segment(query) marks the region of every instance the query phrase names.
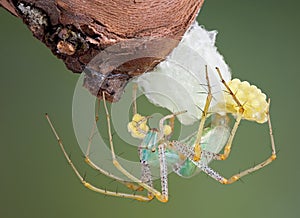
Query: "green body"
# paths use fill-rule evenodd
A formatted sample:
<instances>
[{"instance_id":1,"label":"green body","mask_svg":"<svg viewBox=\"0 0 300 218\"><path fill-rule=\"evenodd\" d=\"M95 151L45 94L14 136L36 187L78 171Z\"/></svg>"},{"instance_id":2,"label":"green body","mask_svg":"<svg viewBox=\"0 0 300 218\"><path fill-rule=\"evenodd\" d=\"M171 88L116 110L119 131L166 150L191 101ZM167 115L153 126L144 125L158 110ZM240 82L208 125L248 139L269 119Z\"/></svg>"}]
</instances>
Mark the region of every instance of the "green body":
<instances>
[{"instance_id":1,"label":"green body","mask_svg":"<svg viewBox=\"0 0 300 218\"><path fill-rule=\"evenodd\" d=\"M226 143L229 137L230 133L230 129L228 125L228 116L212 115L210 125L204 129L201 139L201 144L202 150L217 154L222 150ZM183 177L188 178L196 174L201 171L198 167L194 165L192 161L188 158L184 158L180 153L171 146L166 146L166 150L165 154L167 163L170 168L180 176ZM157 130L150 130L146 136L143 140L141 144L140 160L145 161L152 167L159 167L158 148L159 143L162 143L158 139L158 134ZM179 142L184 146L190 146L192 151L195 145L195 141L197 136L197 132ZM211 156L202 155L200 162L205 165L208 165L212 158ZM176 170L173 169L176 165Z\"/></svg>"}]
</instances>

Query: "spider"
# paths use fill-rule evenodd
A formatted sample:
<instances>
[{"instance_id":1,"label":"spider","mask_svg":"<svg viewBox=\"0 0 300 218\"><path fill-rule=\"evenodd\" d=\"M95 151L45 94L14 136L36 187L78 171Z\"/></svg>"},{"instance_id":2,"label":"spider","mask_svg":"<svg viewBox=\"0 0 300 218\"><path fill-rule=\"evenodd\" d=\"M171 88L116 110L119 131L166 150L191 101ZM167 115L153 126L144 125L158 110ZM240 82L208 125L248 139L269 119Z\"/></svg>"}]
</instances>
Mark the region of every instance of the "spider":
<instances>
[{"instance_id":1,"label":"spider","mask_svg":"<svg viewBox=\"0 0 300 218\"><path fill-rule=\"evenodd\" d=\"M226 83L223 78L219 69L216 66L216 70L225 88L224 97L224 102L220 102L215 106L215 110L222 110L219 112L209 113L212 96L208 73L206 67L206 73L207 87L208 91L198 130L193 134L185 139L180 141L170 139L174 129L174 120L177 115L187 112L185 111L171 114L164 117L160 120L158 129L149 128L147 124L148 117L140 115L137 111L136 98L136 86L134 86L133 103L133 115L132 120L128 125L128 129L133 137L141 139L141 142L138 148L142 173L140 179L133 175L121 165L116 156L111 131L111 122L105 99L105 93L103 93L103 102L107 121L109 141L113 165L124 175L131 181L129 182L114 175L94 164L89 157L90 141L85 156L85 160L89 165L103 174L125 185L132 190L140 191L144 189L148 191L148 195L131 194L112 191L97 187L89 183L79 172L68 155L61 140L56 131L48 115L46 117L66 159L73 170L84 186L93 191L107 195L133 199L141 201L151 201L154 197L163 202L168 202L168 166L172 166L172 171L183 177L190 177L201 171L222 184L231 184L248 174L264 167L276 159L276 155L275 146L269 112L270 99L267 103L266 97L256 86L250 85L247 81L242 82L238 79L234 79ZM266 160L227 179L208 166L211 160L226 160L230 154L233 139L240 123L242 119L263 123L268 122L272 153ZM160 171L161 190L154 188L152 178L151 167L158 166ZM227 114L231 114L236 118L232 128L229 127L230 118ZM211 125L205 126L209 117ZM92 131L94 131L96 125L97 119L96 120ZM170 124L165 124L168 120ZM218 153L223 149L223 153Z\"/></svg>"}]
</instances>

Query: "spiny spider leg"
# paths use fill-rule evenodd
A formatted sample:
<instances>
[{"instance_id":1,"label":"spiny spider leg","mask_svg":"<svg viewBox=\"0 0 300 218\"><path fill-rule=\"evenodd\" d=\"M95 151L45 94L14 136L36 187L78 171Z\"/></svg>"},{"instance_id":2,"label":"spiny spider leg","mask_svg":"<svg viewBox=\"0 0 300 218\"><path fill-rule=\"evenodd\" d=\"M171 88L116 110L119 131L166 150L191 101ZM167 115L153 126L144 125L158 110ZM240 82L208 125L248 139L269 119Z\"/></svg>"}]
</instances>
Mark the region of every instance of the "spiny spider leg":
<instances>
[{"instance_id":1,"label":"spiny spider leg","mask_svg":"<svg viewBox=\"0 0 300 218\"><path fill-rule=\"evenodd\" d=\"M181 153L186 157L193 162L193 164L199 168L202 171L217 181L223 184L224 184L228 181L218 173L216 172L205 164L200 161L195 161L193 160L195 155L194 150L189 146L179 141L172 141L171 144L177 151ZM201 159L206 153L206 151L204 149L203 152L201 154Z\"/></svg>"},{"instance_id":2,"label":"spiny spider leg","mask_svg":"<svg viewBox=\"0 0 300 218\"><path fill-rule=\"evenodd\" d=\"M176 112L172 114L167 115L164 117L160 119L159 124L160 139L168 136L173 132L174 128L174 120L176 116L187 112L186 110L184 111ZM164 123L166 120L170 120L170 125L164 125ZM169 129L166 129L167 128Z\"/></svg>"},{"instance_id":3,"label":"spiny spider leg","mask_svg":"<svg viewBox=\"0 0 300 218\"><path fill-rule=\"evenodd\" d=\"M164 142L163 144L159 144L158 149L159 160L160 170L161 188L161 192L163 197L164 195L164 199L168 200L168 177L167 166L166 153L165 155L166 149L166 145Z\"/></svg>"},{"instance_id":4,"label":"spiny spider leg","mask_svg":"<svg viewBox=\"0 0 300 218\"><path fill-rule=\"evenodd\" d=\"M232 99L225 103L226 113L231 113L237 117L230 133L228 132L226 137L228 137L225 143L224 154L219 154L203 150L199 161L194 161L195 153L195 149L192 148L195 144L190 145L180 141L174 141L170 142L171 146L174 146L177 151L181 153L191 161L196 166L211 177L223 184L229 184L233 183L242 177L246 175L262 168L269 164L276 159L276 154L274 138L273 136L271 123L269 110L270 102L270 98L267 104L265 96L256 86L250 86L249 83L245 83L238 80L234 81L243 92L239 92L239 97L235 94L230 87L224 80L218 68L216 68L223 84L226 88L229 95ZM244 119L255 121L261 123L268 122L272 153L267 159L256 165L239 173L232 176L228 179L222 176L209 167L207 165L206 159L225 160L228 156L230 154L231 146L234 136L241 120ZM218 125L222 126L227 123L227 115L219 117L221 119L215 117L212 121L217 121ZM238 98L243 98L245 103L242 105ZM183 165L177 165L177 171L180 170ZM249 93L250 90L252 95L245 95L245 93ZM212 137L219 137L219 135L212 135ZM230 85L233 85L232 80ZM255 100L253 104L253 99Z\"/></svg>"},{"instance_id":5,"label":"spiny spider leg","mask_svg":"<svg viewBox=\"0 0 300 218\"><path fill-rule=\"evenodd\" d=\"M111 196L127 198L133 199L141 201L147 201L152 200L147 197L140 195L131 194L123 193L119 192L109 191L105 189L99 188L91 184L85 180L85 179L79 172L68 155L61 140L52 123L48 115L49 114L45 114L46 118L51 128L51 129L55 136L66 159L69 164L76 175L84 186L89 189L98 193Z\"/></svg>"},{"instance_id":6,"label":"spiny spider leg","mask_svg":"<svg viewBox=\"0 0 300 218\"><path fill-rule=\"evenodd\" d=\"M236 120L233 127L229 138L224 149L224 153L223 154L219 154L219 156L218 160L223 160L227 159L230 153L231 149L232 142L241 120L243 116L243 114L245 110L243 106L237 98L236 96L231 89L227 84L223 78L220 71L218 67L216 67L216 69L223 84L226 88L228 92L232 97L236 103L239 108L238 112L236 115Z\"/></svg>"},{"instance_id":7,"label":"spiny spider leg","mask_svg":"<svg viewBox=\"0 0 300 218\"><path fill-rule=\"evenodd\" d=\"M217 159L220 160L224 160L229 156L231 149L232 142L240 122L243 117L243 113L245 112L245 109L231 89L228 85L223 78L221 73L218 67L216 67L216 69L222 82L233 99L236 103L239 109L237 115L236 120L231 132L230 136L224 149L224 153L223 154L219 154ZM276 154L274 138L272 132L272 128L271 124L269 110L270 104L270 100L269 98L268 105L268 111L266 112L267 116L268 125L269 125L270 136L271 140L272 154L270 158L274 160L276 159Z\"/></svg>"},{"instance_id":8,"label":"spiny spider leg","mask_svg":"<svg viewBox=\"0 0 300 218\"><path fill-rule=\"evenodd\" d=\"M132 120L129 125L128 128L134 131L134 133L132 133L132 136L138 138L144 138L149 130L148 126L146 124L148 120L151 116L141 116L137 111L136 95L137 93L137 85L135 82L133 85L132 99L133 105L132 111L133 113Z\"/></svg>"},{"instance_id":9,"label":"spiny spider leg","mask_svg":"<svg viewBox=\"0 0 300 218\"><path fill-rule=\"evenodd\" d=\"M147 120L147 117L144 117L138 114L137 110L136 97L137 87L134 83L133 89L133 116L132 120L129 124L129 130L132 134L133 137L143 138L142 144L139 147L139 153L142 171L142 175L141 180L145 183L151 187L153 187L152 180L152 176L149 161L150 156L156 153L154 159L158 158L157 159L160 169L161 189L162 197L161 197L164 201L168 201L168 189L167 166L165 151L166 153L166 144L163 142L167 141L173 131L174 126L174 122L175 116L185 112L181 112L168 115L162 118L159 123L159 130L153 129L149 129L146 124ZM170 125L164 125L164 123L168 118L170 121ZM152 192L148 192L148 196L154 197ZM143 130L141 127L143 124Z\"/></svg>"},{"instance_id":10,"label":"spiny spider leg","mask_svg":"<svg viewBox=\"0 0 300 218\"><path fill-rule=\"evenodd\" d=\"M194 153L191 149L187 148L179 142L173 142L174 146L181 152L185 155L199 168L213 178L223 184L229 184L233 183L238 180L242 177L260 169L264 167L269 164L276 159L276 155L275 144L273 135L271 122L269 110L270 102L269 98L268 104L267 111L264 112L266 116L266 120L268 121L269 131L272 151L270 156L264 161L252 167L232 176L228 180L210 168L205 164L193 160ZM225 81L222 76L220 70L216 68L222 82L238 107L237 114L233 114L237 117L231 132L224 149L224 154L203 153L203 155L211 155L212 158L216 160L225 160L230 153L231 147L232 142L240 122L244 115L245 109L231 89ZM262 120L254 118L255 121L260 122ZM245 119L249 119L246 116Z\"/></svg>"},{"instance_id":11,"label":"spiny spider leg","mask_svg":"<svg viewBox=\"0 0 300 218\"><path fill-rule=\"evenodd\" d=\"M176 149L177 150L187 157L200 169L205 173L217 181L223 184L231 184L235 182L240 179L240 178L260 169L266 166L276 159L276 153L274 140L270 118L270 116L268 113L268 118L269 132L271 141L272 153L266 160L258 164L239 173L234 175L229 178L228 179L222 176L217 172L209 167L205 164L198 161L194 161L193 159L194 155L195 155L193 150L188 146L178 141L173 141L172 144ZM220 159L219 158L219 154L211 153L213 152L208 152L204 150L202 153L201 158L202 158L206 155L211 157L216 160Z\"/></svg>"},{"instance_id":12,"label":"spiny spider leg","mask_svg":"<svg viewBox=\"0 0 300 218\"><path fill-rule=\"evenodd\" d=\"M138 85L135 83L133 83L133 90L132 95L133 109L132 108L133 112L133 117L136 113L137 115L137 102L136 104L137 93Z\"/></svg>"},{"instance_id":13,"label":"spiny spider leg","mask_svg":"<svg viewBox=\"0 0 300 218\"><path fill-rule=\"evenodd\" d=\"M201 139L203 132L204 127L206 119L207 119L208 111L212 99L212 95L211 88L209 80L208 73L207 65L205 66L206 70L206 77L208 89L208 92L205 105L203 111L202 109L202 114L198 130L197 137L195 142L194 153L195 154L193 158L194 161L200 161L201 153L202 152L201 145Z\"/></svg>"},{"instance_id":14,"label":"spiny spider leg","mask_svg":"<svg viewBox=\"0 0 300 218\"><path fill-rule=\"evenodd\" d=\"M149 186L153 188L153 184L151 171L149 163L145 160L140 160L141 164L141 181ZM148 198L154 199L154 195L150 192L148 192ZM139 150L139 156L141 159L142 155L142 148L139 147L138 152Z\"/></svg>"},{"instance_id":15,"label":"spiny spider leg","mask_svg":"<svg viewBox=\"0 0 300 218\"><path fill-rule=\"evenodd\" d=\"M168 200L167 196L164 195L160 192L154 188L150 186L134 176L130 173L119 163L117 159L114 151L114 147L111 132L111 127L110 118L108 110L106 103L105 97L105 93L103 91L103 98L106 115L107 120L108 132L110 145L112 157L112 160L115 167L122 173L126 176L132 181L136 183L137 183L144 188L149 192L153 194L159 201L163 202L167 202Z\"/></svg>"},{"instance_id":16,"label":"spiny spider leg","mask_svg":"<svg viewBox=\"0 0 300 218\"><path fill-rule=\"evenodd\" d=\"M151 171L149 163L146 161L144 161L140 160L141 164L141 181L149 186L153 188L153 184ZM133 118L137 113L137 101L136 103L137 95L137 91L138 87L136 83L134 83L133 86L132 98L133 106ZM147 133L147 132L143 130L140 126L144 123L147 122L148 117L145 117L136 123L136 125L137 131L144 135L148 134ZM149 199L153 199L154 197L154 195L150 192L148 192L148 197ZM139 157L143 156L142 155L142 148L138 147Z\"/></svg>"},{"instance_id":17,"label":"spiny spider leg","mask_svg":"<svg viewBox=\"0 0 300 218\"><path fill-rule=\"evenodd\" d=\"M230 94L237 105L239 109L237 113L236 121L232 129L230 136L224 149L224 153L223 154L219 154L216 156L214 156L214 159L220 160L224 160L229 156L231 149L232 142L240 122L243 117L245 110L244 106L242 105L237 97L223 78L221 73L218 67L216 67L216 69L223 84L226 88L229 94ZM230 177L225 184L230 184L236 181L242 177L248 174L258 170L264 167L269 164L276 159L276 155L275 144L273 135L271 122L269 110L270 104L270 98L268 101L268 108L266 113L268 122L269 130L271 145L271 149L272 151L270 156L264 161L252 167Z\"/></svg>"},{"instance_id":18,"label":"spiny spider leg","mask_svg":"<svg viewBox=\"0 0 300 218\"><path fill-rule=\"evenodd\" d=\"M164 128L169 125L163 125L164 121L168 119L173 119L177 115L186 112L186 111L176 113L163 117L160 121L160 130L150 129L147 127L145 118L137 113L136 98L136 87L134 87L133 92L133 103L134 107L133 110L134 115L133 116L132 122L129 123L128 128L131 133L135 137L143 139L142 143L139 147L140 156L142 171L142 175L141 180L137 178L130 173L119 163L117 159L114 151L114 147L111 135L111 129L110 118L106 103L105 96L104 92L103 95L104 105L107 117L108 134L109 136L112 155L113 163L117 169L121 172L131 180L137 183L148 191L148 197L152 199L154 195L161 202L168 202L168 194L167 171L167 164L165 152L166 152L166 145L167 137L172 131L171 127ZM161 187L161 192L154 188L153 188L151 171L150 170L150 165L148 162L147 151L156 155L159 162L160 169ZM143 156L142 152L145 152L147 156ZM143 124L143 129L138 127ZM161 134L157 137L158 132ZM142 120L142 123L138 123Z\"/></svg>"},{"instance_id":19,"label":"spiny spider leg","mask_svg":"<svg viewBox=\"0 0 300 218\"><path fill-rule=\"evenodd\" d=\"M100 173L115 180L124 185L128 188L135 191L142 191L143 189L142 187L130 182L126 181L123 180L125 179L122 179L112 174L96 165L90 158L90 150L92 142L92 139L96 129L99 115L100 107L100 99L98 99L98 102L96 112L96 118L93 124L92 130L90 134L87 149L85 155L85 162Z\"/></svg>"},{"instance_id":20,"label":"spiny spider leg","mask_svg":"<svg viewBox=\"0 0 300 218\"><path fill-rule=\"evenodd\" d=\"M161 142L158 146L158 154L160 170L160 174L161 186L162 191L161 192L165 199L168 200L168 172L167 165L166 148L169 143L168 138L169 140L169 136L173 131L172 127L171 125L170 130L166 130L165 126L169 126L169 125L164 125L164 123L168 118L172 122L174 122L175 116L179 115L188 111L182 111L180 112L174 113L166 116L161 119L159 123L159 138Z\"/></svg>"},{"instance_id":21,"label":"spiny spider leg","mask_svg":"<svg viewBox=\"0 0 300 218\"><path fill-rule=\"evenodd\" d=\"M256 165L241 172L230 177L225 184L230 184L238 180L242 177L260 169L266 166L276 159L276 154L275 143L272 128L270 116L269 111L267 115L268 116L268 120L269 132L271 144L271 149L272 151L270 156L264 161ZM214 158L219 160L219 156L214 156ZM269 106L270 104L270 98L269 100Z\"/></svg>"}]
</instances>

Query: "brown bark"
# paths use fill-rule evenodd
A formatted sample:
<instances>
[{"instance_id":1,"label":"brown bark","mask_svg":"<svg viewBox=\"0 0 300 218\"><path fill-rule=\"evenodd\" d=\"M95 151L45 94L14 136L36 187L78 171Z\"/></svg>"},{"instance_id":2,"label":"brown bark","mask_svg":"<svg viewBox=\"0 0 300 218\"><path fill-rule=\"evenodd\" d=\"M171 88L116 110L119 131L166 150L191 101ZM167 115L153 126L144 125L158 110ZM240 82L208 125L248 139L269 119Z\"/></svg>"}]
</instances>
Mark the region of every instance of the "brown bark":
<instances>
[{"instance_id":1,"label":"brown bark","mask_svg":"<svg viewBox=\"0 0 300 218\"><path fill-rule=\"evenodd\" d=\"M182 36L190 25L195 19L200 8L205 0L91 0L87 1L77 0L0 0L0 5L8 10L14 15L20 17L33 33L33 35L49 47L55 56L63 60L68 69L76 73L81 73L89 62L89 70L97 72L101 78L97 81L99 90L95 91L95 87L90 87L90 81L95 77L87 78L85 85L93 94L98 95L104 91L109 101L117 101L127 82L133 77L153 68L158 63L164 59L177 44ZM104 60L99 60L92 66L90 62L99 52L100 58L107 57L105 58L113 57L118 60L126 55L133 58L118 65L106 66L105 70L98 66L102 64ZM109 47L117 44L113 49L106 49ZM161 38L172 39L170 40L156 40ZM140 55L143 51L148 55L142 56ZM132 39L144 39L136 41Z\"/></svg>"}]
</instances>

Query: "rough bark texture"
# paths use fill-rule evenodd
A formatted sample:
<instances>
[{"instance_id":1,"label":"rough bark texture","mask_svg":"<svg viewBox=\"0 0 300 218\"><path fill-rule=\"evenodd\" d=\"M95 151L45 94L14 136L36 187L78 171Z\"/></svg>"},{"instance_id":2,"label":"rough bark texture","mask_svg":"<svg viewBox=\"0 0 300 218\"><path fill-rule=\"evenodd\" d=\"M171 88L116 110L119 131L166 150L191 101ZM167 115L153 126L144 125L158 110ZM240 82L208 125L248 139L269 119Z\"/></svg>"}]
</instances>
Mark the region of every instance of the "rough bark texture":
<instances>
[{"instance_id":1,"label":"rough bark texture","mask_svg":"<svg viewBox=\"0 0 300 218\"><path fill-rule=\"evenodd\" d=\"M187 29L194 20L204 0L91 0L87 1L77 0L0 0L0 5L16 16L20 17L36 37L50 48L53 54L64 61L68 69L76 73L82 73L86 68L88 72L85 84L91 93L100 97L102 92L106 93L108 100L115 101L119 99L126 84L131 78L150 70L166 57L177 44ZM96 61L91 60L96 57Z\"/></svg>"}]
</instances>

